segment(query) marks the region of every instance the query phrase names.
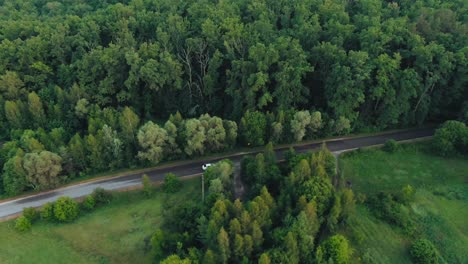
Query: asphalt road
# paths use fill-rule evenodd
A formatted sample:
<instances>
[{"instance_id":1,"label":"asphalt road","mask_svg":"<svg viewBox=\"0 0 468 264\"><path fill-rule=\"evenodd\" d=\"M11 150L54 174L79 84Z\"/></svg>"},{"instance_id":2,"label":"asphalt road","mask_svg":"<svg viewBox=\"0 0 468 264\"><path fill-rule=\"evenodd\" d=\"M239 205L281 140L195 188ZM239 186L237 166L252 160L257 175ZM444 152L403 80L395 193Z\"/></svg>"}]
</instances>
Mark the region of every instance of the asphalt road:
<instances>
[{"instance_id":1,"label":"asphalt road","mask_svg":"<svg viewBox=\"0 0 468 264\"><path fill-rule=\"evenodd\" d=\"M141 177L142 173L135 173L115 178L98 180L75 185L58 189L44 193L16 199L0 203L0 219L17 214L27 207L38 207L48 202L54 201L62 196L68 196L74 198L82 197L91 193L95 188L99 187L110 190L115 190L136 187L141 185ZM389 139L393 139L398 141L421 138L433 135L435 129L429 128L396 132L380 135L359 137L344 139L336 139L325 141L329 149L333 152L338 152L351 149L382 144ZM163 180L165 174L171 172L181 177L202 174L201 164L217 162L225 157L213 158L202 161L192 162L189 161L183 164L170 167L156 168L145 173L154 181L159 181ZM306 144L295 147L296 151L300 153L320 148L321 143ZM239 153L228 157L235 163L239 163L241 159L247 153ZM275 149L277 157L281 159L284 153L288 148Z\"/></svg>"}]
</instances>

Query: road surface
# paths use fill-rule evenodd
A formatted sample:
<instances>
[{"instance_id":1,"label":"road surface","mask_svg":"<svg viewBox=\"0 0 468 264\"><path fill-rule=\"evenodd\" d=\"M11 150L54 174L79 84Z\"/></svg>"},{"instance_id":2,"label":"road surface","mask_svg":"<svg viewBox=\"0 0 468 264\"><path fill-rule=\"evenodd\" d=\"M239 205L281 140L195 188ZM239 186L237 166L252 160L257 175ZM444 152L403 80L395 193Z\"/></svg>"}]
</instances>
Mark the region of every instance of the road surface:
<instances>
[{"instance_id":1,"label":"road surface","mask_svg":"<svg viewBox=\"0 0 468 264\"><path fill-rule=\"evenodd\" d=\"M138 187L141 183L141 179L142 173L134 173L123 176L114 178L98 180L61 188L44 193L2 202L0 202L0 219L5 218L20 213L25 207L38 207L55 200L62 196L68 196L73 198L77 198L85 196L91 193L96 188L100 187L109 190L114 190ZM358 137L325 141L330 151L334 152L382 144L389 139L393 139L399 141L427 137L433 135L435 129L429 128L413 130L393 132L379 135ZM144 172L149 176L152 181L159 181L163 180L165 174L171 172L181 177L197 175L202 173L202 165L208 162L212 163L225 158L213 158L202 161L191 162L189 161L183 164L160 168L155 168L150 171ZM299 145L294 148L299 153L317 149L321 146L322 142ZM231 155L228 157L237 165L246 153L240 153ZM275 148L277 157L281 159L284 153L289 148Z\"/></svg>"}]
</instances>

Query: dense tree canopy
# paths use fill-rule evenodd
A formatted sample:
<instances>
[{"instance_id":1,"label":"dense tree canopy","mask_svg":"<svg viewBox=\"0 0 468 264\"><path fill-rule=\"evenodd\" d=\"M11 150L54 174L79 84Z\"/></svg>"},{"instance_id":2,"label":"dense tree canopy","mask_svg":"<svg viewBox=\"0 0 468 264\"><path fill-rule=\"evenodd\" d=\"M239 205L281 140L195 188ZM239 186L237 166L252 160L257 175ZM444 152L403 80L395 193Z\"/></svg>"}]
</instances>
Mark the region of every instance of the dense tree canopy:
<instances>
[{"instance_id":1,"label":"dense tree canopy","mask_svg":"<svg viewBox=\"0 0 468 264\"><path fill-rule=\"evenodd\" d=\"M316 167L325 168L330 161L326 158L328 149L322 148L318 153L290 154L289 159L299 159L293 168L281 167L271 155L271 143L264 153L243 160L241 168L242 180L248 190L241 200L234 198L233 163L228 160L223 160L208 168L204 173L205 183L208 187L207 199L196 201L171 201L167 199L163 204L164 215L163 225L152 234L151 243L155 263L164 259L177 259L171 254L177 254L179 259L187 259L195 263L292 263L349 263L353 255L353 251L347 238L340 234L347 225L346 218L354 213L354 196L351 189L337 187L331 184L334 174ZM277 175L290 175L287 177L277 177Z\"/></svg>"},{"instance_id":2,"label":"dense tree canopy","mask_svg":"<svg viewBox=\"0 0 468 264\"><path fill-rule=\"evenodd\" d=\"M62 175L58 175L61 182L82 173L95 172L205 154L233 147L238 142L249 146L296 141L322 136L345 134L353 130L383 129L457 118L467 121L467 43L466 6L462 0L438 1L383 1L299 0L294 2L273 0L225 1L148 1L136 0L80 1L3 0L0 9L0 140L13 142L14 147L0 159L2 190L12 194L35 186L22 175L31 175L21 170L37 152L48 151L61 157ZM150 136L148 131L156 131L158 136ZM12 167L18 168L13 177Z\"/></svg>"}]
</instances>

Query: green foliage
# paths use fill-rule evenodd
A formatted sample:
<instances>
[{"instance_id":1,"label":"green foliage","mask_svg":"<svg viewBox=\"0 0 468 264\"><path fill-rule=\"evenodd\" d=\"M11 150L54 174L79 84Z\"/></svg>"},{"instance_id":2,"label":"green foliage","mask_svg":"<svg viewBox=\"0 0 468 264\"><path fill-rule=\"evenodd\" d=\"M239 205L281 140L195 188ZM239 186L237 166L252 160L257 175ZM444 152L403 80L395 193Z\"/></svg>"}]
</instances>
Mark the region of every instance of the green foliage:
<instances>
[{"instance_id":1,"label":"green foliage","mask_svg":"<svg viewBox=\"0 0 468 264\"><path fill-rule=\"evenodd\" d=\"M319 262L322 261L326 262L331 261L340 264L347 263L351 260L352 249L350 248L348 240L342 235L334 235L326 240L319 246L317 250L317 254Z\"/></svg>"},{"instance_id":2,"label":"green foliage","mask_svg":"<svg viewBox=\"0 0 468 264\"><path fill-rule=\"evenodd\" d=\"M398 148L398 144L395 140L391 139L389 140L387 140L384 145L383 149L388 152L391 153L395 152Z\"/></svg>"},{"instance_id":3,"label":"green foliage","mask_svg":"<svg viewBox=\"0 0 468 264\"><path fill-rule=\"evenodd\" d=\"M220 254L221 262L224 263L228 263L229 258L231 253L230 248L230 244L228 235L224 228L221 228L217 237L218 247Z\"/></svg>"},{"instance_id":4,"label":"green foliage","mask_svg":"<svg viewBox=\"0 0 468 264\"><path fill-rule=\"evenodd\" d=\"M78 203L74 200L68 197L61 197L55 202L54 207L54 213L55 219L59 221L60 222L70 222L74 220L78 217L79 212L79 208Z\"/></svg>"},{"instance_id":5,"label":"green foliage","mask_svg":"<svg viewBox=\"0 0 468 264\"><path fill-rule=\"evenodd\" d=\"M137 136L139 144L142 149L138 154L139 158L143 160L147 160L152 163L155 164L159 163L164 157L164 149L166 145L168 140L168 136L166 131L162 128L150 121L140 128Z\"/></svg>"},{"instance_id":6,"label":"green foliage","mask_svg":"<svg viewBox=\"0 0 468 264\"><path fill-rule=\"evenodd\" d=\"M58 177L62 170L62 158L56 154L48 151L42 151L38 153L29 153L24 156L23 166L26 173L26 177L29 183L37 190L41 190L57 186L60 181L59 177Z\"/></svg>"},{"instance_id":7,"label":"green foliage","mask_svg":"<svg viewBox=\"0 0 468 264\"><path fill-rule=\"evenodd\" d=\"M153 235L151 238L151 245L152 247L151 252L153 256L156 260L159 260L163 258L164 254L164 245L165 241L164 234L162 230L158 229Z\"/></svg>"},{"instance_id":8,"label":"green foliage","mask_svg":"<svg viewBox=\"0 0 468 264\"><path fill-rule=\"evenodd\" d=\"M256 111L247 111L242 118L240 123L240 127L242 139L243 144L247 146L260 146L265 144L266 138L266 119L264 114L260 112Z\"/></svg>"},{"instance_id":9,"label":"green foliage","mask_svg":"<svg viewBox=\"0 0 468 264\"><path fill-rule=\"evenodd\" d=\"M182 259L177 255L172 255L168 257L160 262L160 264L191 264L192 262L188 259Z\"/></svg>"},{"instance_id":10,"label":"green foliage","mask_svg":"<svg viewBox=\"0 0 468 264\"><path fill-rule=\"evenodd\" d=\"M54 203L48 202L42 207L40 213L41 219L48 221L53 221L54 219Z\"/></svg>"},{"instance_id":11,"label":"green foliage","mask_svg":"<svg viewBox=\"0 0 468 264\"><path fill-rule=\"evenodd\" d=\"M200 120L201 124L204 128L206 136L206 147L209 151L214 152L219 151L225 148L226 144L226 131L223 125L223 120L218 117L212 117L207 114L200 116L199 120Z\"/></svg>"},{"instance_id":12,"label":"green foliage","mask_svg":"<svg viewBox=\"0 0 468 264\"><path fill-rule=\"evenodd\" d=\"M95 198L91 195L87 195L89 196L86 196L82 203L83 208L89 211L93 210L95 208L96 204Z\"/></svg>"},{"instance_id":13,"label":"green foliage","mask_svg":"<svg viewBox=\"0 0 468 264\"><path fill-rule=\"evenodd\" d=\"M30 230L32 225L31 226L31 221L26 217L24 215L20 217L15 221L15 229L18 231L22 232Z\"/></svg>"},{"instance_id":14,"label":"green foliage","mask_svg":"<svg viewBox=\"0 0 468 264\"><path fill-rule=\"evenodd\" d=\"M21 260L32 259L41 263L58 263L62 262L77 263L84 263L105 262L144 263L152 261L150 251L151 247L150 240L151 236L157 228L161 227L161 221L164 213L161 209L166 197L159 193L149 198L145 198L138 192L115 193L115 198L110 205L93 211L73 222L64 224L48 223L43 220L39 223L32 226L32 231L17 232L14 227L14 220L0 223L0 232L2 236L0 243L2 249L1 262L11 263L24 262ZM175 202L193 201L200 201L200 184L199 179L189 179L184 186L182 191L169 198ZM183 258L190 258L194 264L197 259L193 258L193 250L185 250L185 245L188 248L193 247L180 238L184 245L183 252L177 252L176 248L168 250L168 255L176 254ZM79 252L67 246L72 244L80 248ZM29 250L25 251L21 248L25 243L29 245ZM129 233L129 222L135 228ZM96 258L94 254L99 251L100 257ZM103 236L96 234L97 230ZM127 212L131 207L132 213Z\"/></svg>"},{"instance_id":15,"label":"green foliage","mask_svg":"<svg viewBox=\"0 0 468 264\"><path fill-rule=\"evenodd\" d=\"M288 232L285 238L284 242L285 252L285 257L288 263L298 264L300 261L299 251L298 244L297 240L295 236L292 232Z\"/></svg>"},{"instance_id":16,"label":"green foliage","mask_svg":"<svg viewBox=\"0 0 468 264\"><path fill-rule=\"evenodd\" d=\"M208 249L205 254L203 259L203 263L211 264L215 264L217 263L216 258L216 256L214 252L210 249Z\"/></svg>"},{"instance_id":17,"label":"green foliage","mask_svg":"<svg viewBox=\"0 0 468 264\"><path fill-rule=\"evenodd\" d=\"M147 1L129 2L73 3L66 6L59 3L39 2L30 5L14 0L11 5L3 6L0 72L0 136L8 142L31 128L36 135L20 144L26 155L47 151L60 155L65 176L159 163L167 160L199 155L234 147L237 141L245 145L258 146L270 141L277 143L329 135L339 135L367 129L376 130L457 118L463 121L466 114L466 44L463 16L467 8L457 1L419 2L412 6L404 2L394 4L298 1L292 8L287 2L258 4L247 1L239 3L195 2L170 4L164 1L155 5ZM22 176L9 173L7 177L8 194L16 194L28 189L44 189L36 182L24 184ZM442 152L467 149L465 142L459 147L452 147L442 139L438 145ZM159 10L156 19L146 19L153 10ZM27 17L29 22L19 21L15 17Z\"/></svg>"},{"instance_id":18,"label":"green foliage","mask_svg":"<svg viewBox=\"0 0 468 264\"><path fill-rule=\"evenodd\" d=\"M345 222L347 221L349 217L355 213L356 202L353 191L347 188L341 191L341 219Z\"/></svg>"},{"instance_id":19,"label":"green foliage","mask_svg":"<svg viewBox=\"0 0 468 264\"><path fill-rule=\"evenodd\" d=\"M366 255L371 264L381 260L402 262L411 262L408 241L413 241L417 238L424 237L431 241L440 253L441 257L440 262L454 263L465 262L466 256L465 246L468 242L462 231L468 214L462 209L467 206L462 197L464 181L468 165L464 156L441 157L432 151L432 141L418 143L401 145L397 156L378 149L365 150L350 156L346 155L340 158L340 167L352 185L353 190L357 193L362 193L368 197L366 206L360 204L356 206L357 213L349 219L348 224L360 231L363 235L361 244L356 246L356 255ZM393 194L400 210L414 223L412 232L385 218L376 219L375 211L368 203L379 190ZM407 185L411 185L415 195L408 205L404 204L400 197L403 189Z\"/></svg>"},{"instance_id":20,"label":"green foliage","mask_svg":"<svg viewBox=\"0 0 468 264\"><path fill-rule=\"evenodd\" d=\"M153 187L150 178L149 179L148 175L145 174L142 176L142 180L143 190L144 194L148 197L150 197L153 191Z\"/></svg>"},{"instance_id":21,"label":"green foliage","mask_svg":"<svg viewBox=\"0 0 468 264\"><path fill-rule=\"evenodd\" d=\"M260 255L259 259L258 264L270 264L271 262L269 255L266 253L264 253Z\"/></svg>"},{"instance_id":22,"label":"green foliage","mask_svg":"<svg viewBox=\"0 0 468 264\"><path fill-rule=\"evenodd\" d=\"M334 201L329 213L327 220L327 227L332 233L336 232L342 211L341 204L341 197L337 194L335 193Z\"/></svg>"},{"instance_id":23,"label":"green foliage","mask_svg":"<svg viewBox=\"0 0 468 264\"><path fill-rule=\"evenodd\" d=\"M15 195L20 193L25 190L27 185L26 172L23 167L22 162L23 164L23 156L24 154L22 150L18 150L14 156L7 160L3 167L3 173L2 177L3 183L3 187L6 193L10 195Z\"/></svg>"},{"instance_id":24,"label":"green foliage","mask_svg":"<svg viewBox=\"0 0 468 264\"><path fill-rule=\"evenodd\" d=\"M311 124L311 116L309 112L310 111L298 111L294 116L293 120L291 120L291 132L293 133L295 141L300 142L304 137L305 136L307 127Z\"/></svg>"},{"instance_id":25,"label":"green foliage","mask_svg":"<svg viewBox=\"0 0 468 264\"><path fill-rule=\"evenodd\" d=\"M185 134L186 142L185 146L186 146L184 150L186 154L190 156L195 155L203 155L206 148L205 142L207 141L207 137L205 128L202 124L200 120L194 119L190 119L185 122Z\"/></svg>"},{"instance_id":26,"label":"green foliage","mask_svg":"<svg viewBox=\"0 0 468 264\"><path fill-rule=\"evenodd\" d=\"M459 152L459 153L463 153L467 152L468 146L468 128L464 123L456 121L448 121L443 124L441 128L437 129L434 138L434 147L441 155L445 156Z\"/></svg>"},{"instance_id":27,"label":"green foliage","mask_svg":"<svg viewBox=\"0 0 468 264\"><path fill-rule=\"evenodd\" d=\"M414 224L410 217L407 208L403 204L399 203L394 195L385 192L381 192L378 194L370 197L367 202L373 210L374 214L381 219L389 222L389 223L398 225L405 229L406 232L410 233L414 231Z\"/></svg>"},{"instance_id":28,"label":"green foliage","mask_svg":"<svg viewBox=\"0 0 468 264\"><path fill-rule=\"evenodd\" d=\"M31 223L34 223L39 217L40 216L38 210L37 212L36 208L30 207L23 209L23 216L27 218Z\"/></svg>"},{"instance_id":29,"label":"green foliage","mask_svg":"<svg viewBox=\"0 0 468 264\"><path fill-rule=\"evenodd\" d=\"M410 202L414 201L415 195L415 190L411 185L407 185L403 187L398 196L398 200L403 203L405 204L409 204Z\"/></svg>"},{"instance_id":30,"label":"green foliage","mask_svg":"<svg viewBox=\"0 0 468 264\"><path fill-rule=\"evenodd\" d=\"M315 201L317 204L317 208L320 216L328 209L330 205L331 199L333 196L333 187L329 179L321 177L315 176L309 180L305 182L298 191L300 195L305 195L308 201Z\"/></svg>"},{"instance_id":31,"label":"green foliage","mask_svg":"<svg viewBox=\"0 0 468 264\"><path fill-rule=\"evenodd\" d=\"M425 239L419 239L412 244L410 249L410 253L413 261L418 264L432 264L439 263L439 258L437 250L434 246L429 240Z\"/></svg>"},{"instance_id":32,"label":"green foliage","mask_svg":"<svg viewBox=\"0 0 468 264\"><path fill-rule=\"evenodd\" d=\"M215 193L216 192L223 193L230 196L233 189L233 179L234 167L232 161L228 160L222 160L211 166L204 172L204 176L206 181L210 183L209 186L210 191L216 189ZM213 183L218 186L214 187Z\"/></svg>"},{"instance_id":33,"label":"green foliage","mask_svg":"<svg viewBox=\"0 0 468 264\"><path fill-rule=\"evenodd\" d=\"M94 199L97 206L108 204L110 203L113 197L111 192L106 190L102 188L97 188L95 189L94 189L91 195Z\"/></svg>"},{"instance_id":34,"label":"green foliage","mask_svg":"<svg viewBox=\"0 0 468 264\"><path fill-rule=\"evenodd\" d=\"M182 182L180 180L176 175L172 173L167 173L169 174L166 174L164 179L163 188L166 193L175 193L179 191L182 186Z\"/></svg>"},{"instance_id":35,"label":"green foliage","mask_svg":"<svg viewBox=\"0 0 468 264\"><path fill-rule=\"evenodd\" d=\"M351 125L350 121L346 117L340 116L337 120L332 123L333 129L335 134L340 135L342 135L348 133L351 129Z\"/></svg>"}]
</instances>

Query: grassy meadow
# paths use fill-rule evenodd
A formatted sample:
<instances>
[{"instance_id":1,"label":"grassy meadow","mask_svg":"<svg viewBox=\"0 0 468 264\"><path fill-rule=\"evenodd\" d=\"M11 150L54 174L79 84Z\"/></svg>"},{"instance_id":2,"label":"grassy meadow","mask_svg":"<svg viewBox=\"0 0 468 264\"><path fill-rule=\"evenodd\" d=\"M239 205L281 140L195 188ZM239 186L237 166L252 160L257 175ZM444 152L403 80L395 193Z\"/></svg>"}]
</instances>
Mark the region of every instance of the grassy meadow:
<instances>
[{"instance_id":1,"label":"grassy meadow","mask_svg":"<svg viewBox=\"0 0 468 264\"><path fill-rule=\"evenodd\" d=\"M149 239L152 234L161 224L161 219L163 199L171 199L182 201L188 199L198 199L200 179L196 178L184 182L181 190L175 194L164 194L161 188L157 188L152 196L148 198L143 196L142 192L117 193L110 205L98 208L90 213L83 213L75 222L67 224L56 224L40 221L34 224L31 231L20 233L14 229L14 221L0 223L0 263L4 264L23 263L75 263L151 263L151 257L149 253Z\"/></svg>"},{"instance_id":2,"label":"grassy meadow","mask_svg":"<svg viewBox=\"0 0 468 264\"><path fill-rule=\"evenodd\" d=\"M363 262L382 263L411 263L408 249L412 241L421 237L429 239L437 248L444 261L448 263L468 263L468 226L466 222L468 218L468 157L458 157L444 158L432 154L430 148L430 141L412 144L403 144L395 153L389 153L379 149L367 149L345 154L340 159L340 165L342 176L351 183L352 188L356 195L363 194L369 196L382 191L387 192L397 192L409 183L416 191L414 201L410 203L408 211L417 228L415 234L409 235L399 228L376 218L366 206L361 204L357 205L357 212L350 220L350 225L349 235L353 240L354 245Z\"/></svg>"}]
</instances>

